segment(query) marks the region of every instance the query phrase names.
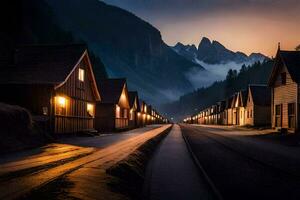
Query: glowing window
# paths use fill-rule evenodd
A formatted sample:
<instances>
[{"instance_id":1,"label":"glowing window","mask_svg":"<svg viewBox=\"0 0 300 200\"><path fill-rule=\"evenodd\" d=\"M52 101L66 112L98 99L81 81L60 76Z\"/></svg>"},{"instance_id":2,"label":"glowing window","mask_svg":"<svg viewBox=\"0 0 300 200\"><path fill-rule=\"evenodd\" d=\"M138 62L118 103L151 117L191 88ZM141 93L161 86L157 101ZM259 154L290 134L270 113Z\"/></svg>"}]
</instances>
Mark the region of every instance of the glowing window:
<instances>
[{"instance_id":1,"label":"glowing window","mask_svg":"<svg viewBox=\"0 0 300 200\"><path fill-rule=\"evenodd\" d=\"M84 77L85 73L84 69L79 68L79 70L78 79L83 82L84 81Z\"/></svg>"},{"instance_id":2,"label":"glowing window","mask_svg":"<svg viewBox=\"0 0 300 200\"><path fill-rule=\"evenodd\" d=\"M87 113L92 117L94 117L94 112L95 114L94 109L94 105L89 103L87 103Z\"/></svg>"},{"instance_id":3,"label":"glowing window","mask_svg":"<svg viewBox=\"0 0 300 200\"><path fill-rule=\"evenodd\" d=\"M65 108L66 104L66 98L59 96L56 97L56 102L59 107L64 108Z\"/></svg>"},{"instance_id":4,"label":"glowing window","mask_svg":"<svg viewBox=\"0 0 300 200\"><path fill-rule=\"evenodd\" d=\"M120 118L121 114L120 116L120 110L121 110L119 106L117 104L116 107L116 118Z\"/></svg>"}]
</instances>

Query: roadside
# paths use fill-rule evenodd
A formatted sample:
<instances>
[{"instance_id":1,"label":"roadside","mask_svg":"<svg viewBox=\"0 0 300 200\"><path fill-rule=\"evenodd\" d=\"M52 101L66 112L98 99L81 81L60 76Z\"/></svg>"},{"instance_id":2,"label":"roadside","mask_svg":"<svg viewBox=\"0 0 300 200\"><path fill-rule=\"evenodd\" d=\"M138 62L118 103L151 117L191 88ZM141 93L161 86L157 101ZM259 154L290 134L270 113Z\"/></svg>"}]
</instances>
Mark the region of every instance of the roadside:
<instances>
[{"instance_id":1,"label":"roadside","mask_svg":"<svg viewBox=\"0 0 300 200\"><path fill-rule=\"evenodd\" d=\"M174 199L181 200L187 199L191 200L196 199L214 199L213 194L202 174L198 170L189 153L181 133L180 127L178 125L174 125L170 133L158 147L147 168L146 176L146 180L144 188L144 199L155 200Z\"/></svg>"},{"instance_id":2,"label":"roadside","mask_svg":"<svg viewBox=\"0 0 300 200\"><path fill-rule=\"evenodd\" d=\"M73 189L75 188L75 193L70 192L71 196L81 196L76 192L83 191L87 191L86 195L89 195L89 191L92 187L96 190L102 190L100 185L98 189L98 182L107 183L105 170L119 161L125 158L129 155L145 142L159 134L171 125L163 125L163 126L152 129L136 135L127 139L120 140L119 142L115 142L110 145L103 148L95 150L84 156L74 160L54 166L50 166L41 170L27 173L20 176L10 177L7 179L0 179L1 184L0 189L1 199L13 199L24 195L35 190L50 186L49 184L57 181L61 183L66 183L61 180L68 179L68 182L76 183ZM31 199L29 195L23 198ZM83 187L79 191L77 187ZM62 184L67 187L69 184ZM71 150L69 154L73 154ZM89 184L85 181L89 181L90 180ZM96 195L96 193L90 193L92 194ZM88 149L87 147L82 149ZM82 181L78 181L79 178ZM103 193L97 193L98 195Z\"/></svg>"},{"instance_id":3,"label":"roadside","mask_svg":"<svg viewBox=\"0 0 300 200\"><path fill-rule=\"evenodd\" d=\"M286 146L299 146L300 148L300 134L281 134L273 129L268 128L264 129L260 129L245 127L217 125L200 125L194 124L191 126L207 128L213 130L218 130L218 132L223 131L224 135L235 135L239 137L259 139L263 141L279 144Z\"/></svg>"}]
</instances>

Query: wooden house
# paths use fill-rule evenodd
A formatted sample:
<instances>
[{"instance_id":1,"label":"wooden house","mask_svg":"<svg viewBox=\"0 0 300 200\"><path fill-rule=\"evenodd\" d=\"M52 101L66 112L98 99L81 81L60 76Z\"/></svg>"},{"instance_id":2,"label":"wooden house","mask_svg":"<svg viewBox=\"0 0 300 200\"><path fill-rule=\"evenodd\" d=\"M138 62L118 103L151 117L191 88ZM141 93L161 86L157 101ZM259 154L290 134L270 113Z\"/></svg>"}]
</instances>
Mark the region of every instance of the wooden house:
<instances>
[{"instance_id":1,"label":"wooden house","mask_svg":"<svg viewBox=\"0 0 300 200\"><path fill-rule=\"evenodd\" d=\"M266 85L249 85L248 90L248 95L246 103L245 112L245 123L246 125L257 126L266 126L271 124L271 92L270 88Z\"/></svg>"},{"instance_id":2,"label":"wooden house","mask_svg":"<svg viewBox=\"0 0 300 200\"><path fill-rule=\"evenodd\" d=\"M226 101L224 100L217 103L218 106L217 109L218 116L217 119L217 124L221 125L224 124L225 124L226 116L225 117L226 113L225 114Z\"/></svg>"},{"instance_id":3,"label":"wooden house","mask_svg":"<svg viewBox=\"0 0 300 200\"><path fill-rule=\"evenodd\" d=\"M274 128L287 130L291 132L296 132L299 128L299 94L300 72L300 51L283 51L279 49L277 53L275 61L271 75L269 79L269 87L271 87L271 111L272 127Z\"/></svg>"},{"instance_id":4,"label":"wooden house","mask_svg":"<svg viewBox=\"0 0 300 200\"><path fill-rule=\"evenodd\" d=\"M140 111L139 100L138 96L138 92L136 91L130 91L128 92L129 100L130 111L129 114L129 126L133 128L137 127L139 126L138 121L138 114Z\"/></svg>"},{"instance_id":5,"label":"wooden house","mask_svg":"<svg viewBox=\"0 0 300 200\"><path fill-rule=\"evenodd\" d=\"M226 123L224 124L228 125L232 125L233 123L233 104L235 97L235 95L232 96L226 99L226 106L225 110L226 114Z\"/></svg>"},{"instance_id":6,"label":"wooden house","mask_svg":"<svg viewBox=\"0 0 300 200\"><path fill-rule=\"evenodd\" d=\"M233 123L234 125L238 125L242 126L245 125L245 109L247 101L248 94L248 90L243 90L236 93L233 105Z\"/></svg>"},{"instance_id":7,"label":"wooden house","mask_svg":"<svg viewBox=\"0 0 300 200\"><path fill-rule=\"evenodd\" d=\"M239 103L238 99L239 101L238 95L239 97L238 93L235 93L233 96L232 105L231 103L232 113L232 125L239 125L239 108L238 101Z\"/></svg>"},{"instance_id":8,"label":"wooden house","mask_svg":"<svg viewBox=\"0 0 300 200\"><path fill-rule=\"evenodd\" d=\"M1 67L0 76L0 90L1 88L0 100L9 104L15 104L27 108L32 114L34 119L39 123L43 123L48 130L55 133L66 133L90 130L95 128L94 122L96 101L100 101L100 95L96 83L91 63L85 45L40 45L36 46L25 46L17 48L14 53L13 60L10 65Z\"/></svg>"},{"instance_id":9,"label":"wooden house","mask_svg":"<svg viewBox=\"0 0 300 200\"><path fill-rule=\"evenodd\" d=\"M147 115L147 107L146 103L142 100L140 102L140 112L138 112L138 122L139 126L144 126L146 125Z\"/></svg>"},{"instance_id":10,"label":"wooden house","mask_svg":"<svg viewBox=\"0 0 300 200\"><path fill-rule=\"evenodd\" d=\"M128 92L127 88L126 79L106 79L104 80L98 81L98 86L101 92L102 101L97 103L96 110L96 129L99 131L117 131L127 129L129 128L129 112L130 108Z\"/></svg>"}]
</instances>

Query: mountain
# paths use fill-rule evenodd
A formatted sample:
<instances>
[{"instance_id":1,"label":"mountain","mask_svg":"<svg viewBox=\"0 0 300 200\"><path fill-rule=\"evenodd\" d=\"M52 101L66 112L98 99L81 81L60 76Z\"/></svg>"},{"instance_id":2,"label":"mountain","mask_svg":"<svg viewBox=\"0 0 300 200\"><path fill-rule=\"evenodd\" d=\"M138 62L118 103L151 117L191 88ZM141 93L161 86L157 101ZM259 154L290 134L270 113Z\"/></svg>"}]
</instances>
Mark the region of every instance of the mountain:
<instances>
[{"instance_id":1,"label":"mountain","mask_svg":"<svg viewBox=\"0 0 300 200\"><path fill-rule=\"evenodd\" d=\"M258 53L253 53L249 56L242 52L234 52L228 49L220 43L217 41L213 41L211 42L208 38L204 37L203 37L197 48L193 45L184 45L180 43L177 43L173 48L174 51L195 63L199 63L199 61L201 61L208 64L222 64L231 62L240 63L253 63L257 61L262 61L267 58L267 57L262 54Z\"/></svg>"},{"instance_id":2,"label":"mountain","mask_svg":"<svg viewBox=\"0 0 300 200\"><path fill-rule=\"evenodd\" d=\"M196 112L214 104L218 101L222 100L240 90L246 89L249 84L267 84L269 76L270 76L274 62L274 61L269 59L262 62L257 62L249 66L243 65L242 66L239 72L235 70L229 70L227 74L226 79L222 81L217 81L208 87L204 87L200 88L195 91L186 94L181 96L178 100L161 106L160 110L167 114L169 118L173 118L176 122L188 116L195 114Z\"/></svg>"},{"instance_id":3,"label":"mountain","mask_svg":"<svg viewBox=\"0 0 300 200\"><path fill-rule=\"evenodd\" d=\"M81 39L87 42L90 48L103 62L110 77L126 77L128 81L130 89L139 90L142 97L150 101L158 103L162 101L167 101L175 98L179 95L195 89L184 74L194 68L205 71L203 67L176 53L167 45L164 42L159 31L151 25L133 14L117 7L108 5L98 0L45 0L51 8L53 14L57 19L56 23L64 30L71 33L75 39Z\"/></svg>"},{"instance_id":4,"label":"mountain","mask_svg":"<svg viewBox=\"0 0 300 200\"><path fill-rule=\"evenodd\" d=\"M0 67L7 67L7 63L12 62L12 51L18 46L22 45L55 44L83 43L86 42L81 38L75 39L71 33L62 29L57 23L58 19L54 17L52 11L47 3L43 0L4 0L0 9L0 20L2 25L0 35ZM95 55L93 51L89 51L91 61L94 68L95 75L99 78L107 78L107 74L104 66L98 55ZM7 23L7 19L11 19L9 23Z\"/></svg>"}]
</instances>

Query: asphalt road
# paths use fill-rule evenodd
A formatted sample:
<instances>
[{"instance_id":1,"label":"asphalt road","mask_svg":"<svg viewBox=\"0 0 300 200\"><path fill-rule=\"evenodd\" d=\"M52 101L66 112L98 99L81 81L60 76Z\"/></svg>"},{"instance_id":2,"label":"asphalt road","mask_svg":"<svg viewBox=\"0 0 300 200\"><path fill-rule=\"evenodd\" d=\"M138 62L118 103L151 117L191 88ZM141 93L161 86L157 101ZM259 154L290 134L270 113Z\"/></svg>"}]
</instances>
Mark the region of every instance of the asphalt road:
<instances>
[{"instance_id":1,"label":"asphalt road","mask_svg":"<svg viewBox=\"0 0 300 200\"><path fill-rule=\"evenodd\" d=\"M215 199L211 190L203 176L193 161L189 153L181 132L179 125L174 125L171 131L158 147L148 165L146 172L146 179L144 189L144 199L155 200L165 200L169 199L184 200L206 200Z\"/></svg>"},{"instance_id":2,"label":"asphalt road","mask_svg":"<svg viewBox=\"0 0 300 200\"><path fill-rule=\"evenodd\" d=\"M66 175L75 177L77 183L90 189L95 184L97 179L99 182L99 176L94 176L87 181L82 181L91 174L100 173L122 159L126 157L146 141L165 130L170 125L158 125L134 130L124 133L113 134L91 138L69 138L58 143L52 144L36 149L22 152L1 157L0 166L0 199L15 199L23 196L57 179ZM92 195L90 191L86 191L81 189L81 193ZM95 199L100 193L95 192L91 199ZM82 174L84 170L83 179L76 177Z\"/></svg>"},{"instance_id":3,"label":"asphalt road","mask_svg":"<svg viewBox=\"0 0 300 200\"><path fill-rule=\"evenodd\" d=\"M300 200L300 146L289 146L268 140L264 140L256 136L255 130L251 131L245 131L241 130L237 131L229 129L196 126L190 125L181 125L182 131L188 140L191 146L193 151L197 157L203 168L223 198L227 200L270 199L283 199L287 200L291 199Z\"/></svg>"}]
</instances>

